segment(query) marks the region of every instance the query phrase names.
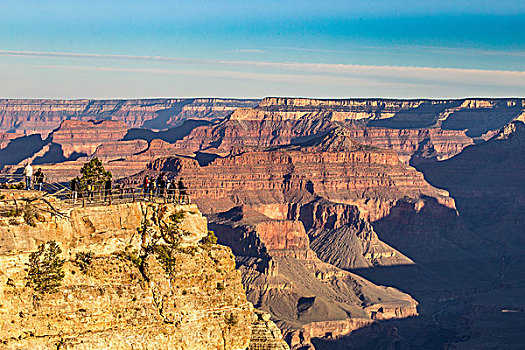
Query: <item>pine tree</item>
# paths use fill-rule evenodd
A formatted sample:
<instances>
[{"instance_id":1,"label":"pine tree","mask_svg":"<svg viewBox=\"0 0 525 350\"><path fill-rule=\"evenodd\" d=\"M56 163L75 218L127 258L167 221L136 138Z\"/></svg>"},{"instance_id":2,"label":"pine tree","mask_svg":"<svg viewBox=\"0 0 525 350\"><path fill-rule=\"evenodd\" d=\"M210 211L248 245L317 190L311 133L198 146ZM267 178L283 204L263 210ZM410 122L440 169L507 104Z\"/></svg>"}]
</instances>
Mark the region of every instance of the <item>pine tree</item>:
<instances>
[{"instance_id":1,"label":"pine tree","mask_svg":"<svg viewBox=\"0 0 525 350\"><path fill-rule=\"evenodd\" d=\"M96 157L84 164L80 171L82 175L79 179L79 189L83 191L87 189L88 182L95 187L103 187L106 181L111 180L113 174L109 171L106 171L103 166L101 161Z\"/></svg>"},{"instance_id":2,"label":"pine tree","mask_svg":"<svg viewBox=\"0 0 525 350\"><path fill-rule=\"evenodd\" d=\"M27 286L42 294L47 293L54 293L59 288L64 277L64 273L62 269L65 259L60 259L61 249L55 241L50 241L46 243L39 245L38 250L30 254Z\"/></svg>"}]
</instances>

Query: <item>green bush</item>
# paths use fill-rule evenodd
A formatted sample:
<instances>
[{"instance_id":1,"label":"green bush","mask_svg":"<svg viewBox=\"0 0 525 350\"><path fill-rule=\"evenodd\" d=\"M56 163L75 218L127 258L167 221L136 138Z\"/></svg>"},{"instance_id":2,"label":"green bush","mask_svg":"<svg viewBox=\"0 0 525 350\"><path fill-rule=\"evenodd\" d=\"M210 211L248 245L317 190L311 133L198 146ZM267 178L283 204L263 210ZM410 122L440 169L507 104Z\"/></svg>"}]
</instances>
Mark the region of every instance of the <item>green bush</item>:
<instances>
[{"instance_id":1,"label":"green bush","mask_svg":"<svg viewBox=\"0 0 525 350\"><path fill-rule=\"evenodd\" d=\"M208 235L201 240L200 243L204 245L210 246L216 244L217 242L217 238L214 233L214 231L208 231Z\"/></svg>"},{"instance_id":2,"label":"green bush","mask_svg":"<svg viewBox=\"0 0 525 350\"><path fill-rule=\"evenodd\" d=\"M130 246L127 246L125 250L118 253L116 254L121 258L127 260L131 262L140 270L142 270L143 266L143 262L144 260L136 251L132 250Z\"/></svg>"},{"instance_id":3,"label":"green bush","mask_svg":"<svg viewBox=\"0 0 525 350\"><path fill-rule=\"evenodd\" d=\"M103 188L105 182L112 179L112 173L105 170L102 163L99 158L95 157L88 162L83 165L80 171L82 175L78 180L78 189L81 191L86 191L89 184L96 188L98 187Z\"/></svg>"},{"instance_id":4,"label":"green bush","mask_svg":"<svg viewBox=\"0 0 525 350\"><path fill-rule=\"evenodd\" d=\"M80 270L83 274L88 274L94 257L94 253L91 251L87 252L80 252L76 253L76 257L75 258L74 263Z\"/></svg>"},{"instance_id":5,"label":"green bush","mask_svg":"<svg viewBox=\"0 0 525 350\"><path fill-rule=\"evenodd\" d=\"M155 253L157 258L162 265L166 273L171 277L175 276L177 262L176 255L176 251L173 247L166 245L159 245L155 247Z\"/></svg>"},{"instance_id":6,"label":"green bush","mask_svg":"<svg viewBox=\"0 0 525 350\"><path fill-rule=\"evenodd\" d=\"M53 293L57 291L60 286L65 274L62 269L65 259L60 259L61 249L55 241L50 241L46 243L39 245L38 250L30 254L29 261L29 267L26 286L33 288L37 292L42 294L47 293Z\"/></svg>"}]
</instances>

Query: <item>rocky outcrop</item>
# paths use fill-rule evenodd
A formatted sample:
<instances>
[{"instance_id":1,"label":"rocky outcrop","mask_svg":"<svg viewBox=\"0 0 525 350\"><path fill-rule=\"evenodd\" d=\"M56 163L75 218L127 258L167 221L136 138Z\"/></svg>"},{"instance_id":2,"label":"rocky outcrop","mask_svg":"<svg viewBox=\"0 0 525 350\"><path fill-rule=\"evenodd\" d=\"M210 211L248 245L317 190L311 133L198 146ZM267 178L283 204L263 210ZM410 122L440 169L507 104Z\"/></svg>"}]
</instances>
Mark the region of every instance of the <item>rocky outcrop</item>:
<instances>
[{"instance_id":1,"label":"rocky outcrop","mask_svg":"<svg viewBox=\"0 0 525 350\"><path fill-rule=\"evenodd\" d=\"M284 340L281 332L272 320L270 314L259 310L255 310L258 319L252 324L252 333L248 350L289 350L289 346Z\"/></svg>"},{"instance_id":2,"label":"rocky outcrop","mask_svg":"<svg viewBox=\"0 0 525 350\"><path fill-rule=\"evenodd\" d=\"M157 129L162 129L179 124L186 119L197 118L212 120L224 117L236 108L243 107L251 107L257 104L258 100L228 99L159 99L119 100L27 100L5 99L0 101L0 131L16 130L28 134L39 133L45 136L60 125L62 121L72 119L84 121L95 120L112 120L124 122L128 127L143 127Z\"/></svg>"},{"instance_id":3,"label":"rocky outcrop","mask_svg":"<svg viewBox=\"0 0 525 350\"><path fill-rule=\"evenodd\" d=\"M255 350L287 349L278 330L264 315L254 313L252 305L247 301L230 249L216 245L201 245L197 243L208 233L205 220L194 205L181 206L134 203L110 206L67 209L59 201L52 201L57 214L42 210L38 200L31 202L38 214L31 226L23 218L13 217L0 220L0 297L2 305L0 309L0 341L5 349L29 348L34 349L64 348L73 349L118 349L136 347L147 349L252 349L251 340L253 336ZM29 254L40 244L50 240L59 242L65 262L63 269L65 276L56 293L40 294L26 285L26 268ZM172 213L185 212L181 228L185 233L173 260L175 264L169 275L163 261L155 254L143 255L144 249L159 227L154 224L145 230L137 230L142 224L160 222L168 225ZM76 253L93 253L91 262L81 270L75 259ZM8 199L13 200L18 194L8 192ZM25 197L39 193L22 192Z\"/></svg>"},{"instance_id":4,"label":"rocky outcrop","mask_svg":"<svg viewBox=\"0 0 525 350\"><path fill-rule=\"evenodd\" d=\"M101 144L114 142L122 139L127 134L127 127L125 123L118 121L102 121L98 122L94 121L81 121L67 120L61 123L60 127L51 134L50 141L61 146L62 151L65 158L69 158L73 153L89 155L93 154Z\"/></svg>"},{"instance_id":5,"label":"rocky outcrop","mask_svg":"<svg viewBox=\"0 0 525 350\"><path fill-rule=\"evenodd\" d=\"M448 207L454 208L454 203L446 191L439 190L427 184L420 173L400 162L394 152L363 146L351 141L345 133L337 129L329 133L300 146L293 146L262 151L248 151L217 158L205 165L200 166L197 160L186 158L171 158L159 159L151 164L147 172L164 171L187 178L190 186L193 190L201 208L206 212L216 212L225 211L239 204L258 205L277 203L291 203L286 197L317 196L336 202L359 205L362 213L362 217L376 220L388 214L388 206L393 207L396 201L405 197L418 198L425 196L434 197ZM374 204L374 199L389 204L384 207ZM136 182L140 182L140 174Z\"/></svg>"},{"instance_id":6,"label":"rocky outcrop","mask_svg":"<svg viewBox=\"0 0 525 350\"><path fill-rule=\"evenodd\" d=\"M371 324L374 319L402 318L417 315L417 302L407 295L393 288L377 286L356 275L320 261L309 247L308 237L301 221L269 219L256 211L240 207L211 217L210 227L217 233L220 243L230 246L236 256L247 292L248 299L259 308L271 312L281 328L285 330L286 338L292 348L309 345L311 337L321 337L328 333L335 337L345 335L356 329Z\"/></svg>"},{"instance_id":7,"label":"rocky outcrop","mask_svg":"<svg viewBox=\"0 0 525 350\"><path fill-rule=\"evenodd\" d=\"M310 245L322 261L329 263L340 268L347 269L371 268L377 266L411 265L415 263L396 249L380 240L372 225L367 221L361 218L359 208L351 205L331 202L324 200L315 200L309 203L292 206L289 216L301 221L305 227L311 241Z\"/></svg>"}]
</instances>

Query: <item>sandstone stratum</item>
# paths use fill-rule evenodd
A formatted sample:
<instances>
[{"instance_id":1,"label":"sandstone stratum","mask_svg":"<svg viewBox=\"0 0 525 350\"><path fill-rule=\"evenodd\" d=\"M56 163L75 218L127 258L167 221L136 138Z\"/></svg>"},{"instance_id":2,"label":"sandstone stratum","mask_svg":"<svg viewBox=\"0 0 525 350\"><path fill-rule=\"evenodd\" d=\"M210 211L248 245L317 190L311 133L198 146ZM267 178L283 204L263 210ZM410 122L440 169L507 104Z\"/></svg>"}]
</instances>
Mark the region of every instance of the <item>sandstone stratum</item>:
<instances>
[{"instance_id":1,"label":"sandstone stratum","mask_svg":"<svg viewBox=\"0 0 525 350\"><path fill-rule=\"evenodd\" d=\"M95 206L83 208L64 206L60 201L46 200L54 211L41 210L47 206L37 199L40 193L33 192L34 219L28 222L27 215L21 213L0 217L0 348L5 349L222 349L284 350L288 347L268 314L257 310L248 302L230 249L221 245L199 243L208 233L206 220L195 205L170 205L146 203L131 203L108 206ZM39 245L49 241L58 241L62 251L64 278L56 293L39 293L27 286L28 257ZM163 224L169 226L172 214L184 213L180 228L183 235L173 258L170 273L166 269L166 261L154 254L144 255L144 250ZM10 200L28 198L26 193L1 191L2 198ZM88 265L78 265L78 253L89 253L92 257Z\"/></svg>"}]
</instances>

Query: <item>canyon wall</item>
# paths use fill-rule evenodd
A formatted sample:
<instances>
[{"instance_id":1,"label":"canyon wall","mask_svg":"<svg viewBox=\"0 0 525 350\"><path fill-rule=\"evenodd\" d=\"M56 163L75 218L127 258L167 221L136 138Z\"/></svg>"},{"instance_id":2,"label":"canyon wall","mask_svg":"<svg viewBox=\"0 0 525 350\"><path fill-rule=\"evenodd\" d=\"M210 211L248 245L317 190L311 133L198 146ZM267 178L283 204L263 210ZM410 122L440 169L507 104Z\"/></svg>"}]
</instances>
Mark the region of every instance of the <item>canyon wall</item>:
<instances>
[{"instance_id":1,"label":"canyon wall","mask_svg":"<svg viewBox=\"0 0 525 350\"><path fill-rule=\"evenodd\" d=\"M324 100L284 98L264 98L257 107L249 109L241 108L236 110L222 122L216 125L198 127L184 140L178 141L180 145L194 150L203 149L211 149L227 152L233 147L268 147L302 142L312 136L329 130L339 125L343 125L351 131L355 140L363 144L395 150L407 164L412 157L421 158L435 158L440 160L449 158L477 140L486 140L496 131L509 122L518 118L524 111L525 101L518 99L475 99L453 100L388 100L374 99Z\"/></svg>"},{"instance_id":2,"label":"canyon wall","mask_svg":"<svg viewBox=\"0 0 525 350\"><path fill-rule=\"evenodd\" d=\"M260 311L254 312L252 304L248 302L230 249L219 245L204 245L197 243L208 234L206 220L195 205L182 206L134 203L98 207L68 208L50 198L54 208L59 210L54 215L42 209L45 204L38 201L38 193L34 192L35 198L32 205L37 215L29 224L23 215L0 218L0 293L2 306L0 310L0 342L5 349L35 349L64 348L73 349L112 349L133 348L156 349L225 349L278 350L288 349L275 325ZM62 250L64 278L56 292L40 294L27 285L27 269L29 256L39 245L50 240L58 242ZM159 229L159 224L153 224L144 230L138 230L145 222L170 224L171 215L182 211L185 215L180 227L183 234L180 248L175 254L173 267L168 275L165 264L156 254L143 255L144 250ZM92 253L90 263L81 268L77 261L78 253ZM3 198L14 199L13 193L2 191Z\"/></svg>"},{"instance_id":3,"label":"canyon wall","mask_svg":"<svg viewBox=\"0 0 525 350\"><path fill-rule=\"evenodd\" d=\"M247 292L248 299L258 308L271 312L279 325L292 349L311 347L311 338L324 336L330 334L337 337L346 335L357 329L371 326L375 320L417 316L417 302L408 295L390 287L377 286L361 277L321 261L309 247L309 239L302 223L296 220L275 220L245 206L234 208L228 212L210 216L210 226L218 235L220 243L230 246L234 252Z\"/></svg>"},{"instance_id":4,"label":"canyon wall","mask_svg":"<svg viewBox=\"0 0 525 350\"><path fill-rule=\"evenodd\" d=\"M362 145L393 150L404 163L415 165L428 159L445 160L459 153L467 146L487 140L502 126L524 114L524 101L520 99L409 100L358 99L338 100L325 100L282 98L265 98L258 105L256 100L185 99L126 100L91 101L7 100L0 101L0 131L10 131L0 136L0 150L4 149L10 155L7 161L0 161L0 166L15 166L12 172L28 161L44 165L60 182L69 179L79 166L74 161L83 156L92 157L100 145L99 155L108 161L117 162L112 165L118 177L131 175L133 171L146 165L136 163L137 158L146 159L143 153L146 149L143 143L132 146L124 141L142 140L150 143L156 139L164 141L172 146L158 148L159 143L150 145L150 149L165 152L157 156L180 155L191 155L199 151L226 156L233 150L256 149L304 143L343 126L351 138ZM19 143L30 143L22 153L15 150ZM47 167L48 164L70 162L66 167ZM31 139L22 135L40 133L40 139ZM168 129L159 133L148 129ZM67 174L59 172L71 169ZM107 156L113 152L116 156Z\"/></svg>"},{"instance_id":5,"label":"canyon wall","mask_svg":"<svg viewBox=\"0 0 525 350\"><path fill-rule=\"evenodd\" d=\"M230 99L202 99L165 99L121 100L26 100L6 99L0 100L0 131L11 131L15 130L27 134L39 133L45 136L60 125L62 121L70 119L86 121L93 120L115 120L123 122L129 127L143 127L155 129L162 129L180 124L183 120L195 118L199 119L213 120L224 117L238 107L251 107L257 104L258 100Z\"/></svg>"}]
</instances>

